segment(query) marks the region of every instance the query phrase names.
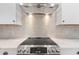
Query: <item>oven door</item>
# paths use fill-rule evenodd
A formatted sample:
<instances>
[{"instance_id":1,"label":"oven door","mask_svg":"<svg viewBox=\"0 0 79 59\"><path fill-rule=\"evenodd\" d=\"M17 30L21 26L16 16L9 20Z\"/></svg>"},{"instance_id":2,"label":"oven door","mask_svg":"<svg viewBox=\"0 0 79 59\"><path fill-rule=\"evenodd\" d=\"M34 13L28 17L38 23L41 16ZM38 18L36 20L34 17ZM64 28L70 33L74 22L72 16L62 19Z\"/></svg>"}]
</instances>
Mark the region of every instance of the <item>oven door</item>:
<instances>
[{"instance_id":1,"label":"oven door","mask_svg":"<svg viewBox=\"0 0 79 59\"><path fill-rule=\"evenodd\" d=\"M35 55L47 54L47 47L31 47L30 50L30 54L37 54Z\"/></svg>"}]
</instances>

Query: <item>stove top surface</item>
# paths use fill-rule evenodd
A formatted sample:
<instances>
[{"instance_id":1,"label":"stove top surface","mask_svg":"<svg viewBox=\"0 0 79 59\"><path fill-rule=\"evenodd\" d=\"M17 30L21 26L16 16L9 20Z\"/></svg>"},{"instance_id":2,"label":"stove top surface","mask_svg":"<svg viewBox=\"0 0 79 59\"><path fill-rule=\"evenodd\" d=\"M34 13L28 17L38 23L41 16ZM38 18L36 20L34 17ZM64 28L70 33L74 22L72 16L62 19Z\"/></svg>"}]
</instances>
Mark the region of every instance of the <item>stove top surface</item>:
<instances>
[{"instance_id":1,"label":"stove top surface","mask_svg":"<svg viewBox=\"0 0 79 59\"><path fill-rule=\"evenodd\" d=\"M53 40L48 37L29 37L29 38L25 40L25 41L20 44L21 45L57 45Z\"/></svg>"}]
</instances>

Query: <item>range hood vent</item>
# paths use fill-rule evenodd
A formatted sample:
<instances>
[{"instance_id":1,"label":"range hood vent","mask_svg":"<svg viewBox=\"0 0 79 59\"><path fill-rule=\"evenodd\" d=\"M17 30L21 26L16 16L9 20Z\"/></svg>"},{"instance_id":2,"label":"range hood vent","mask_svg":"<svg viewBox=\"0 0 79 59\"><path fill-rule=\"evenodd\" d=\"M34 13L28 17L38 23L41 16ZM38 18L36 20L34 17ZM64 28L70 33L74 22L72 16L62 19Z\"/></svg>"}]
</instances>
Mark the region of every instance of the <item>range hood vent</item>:
<instances>
[{"instance_id":1,"label":"range hood vent","mask_svg":"<svg viewBox=\"0 0 79 59\"><path fill-rule=\"evenodd\" d=\"M50 4L46 4L45 2L45 4L41 3L36 3L38 4L34 3L28 4L29 3L24 3L22 6L23 10L26 14L31 13L38 14L42 13L40 14L47 14L45 13L50 14L52 14L56 9L58 5L50 6Z\"/></svg>"}]
</instances>

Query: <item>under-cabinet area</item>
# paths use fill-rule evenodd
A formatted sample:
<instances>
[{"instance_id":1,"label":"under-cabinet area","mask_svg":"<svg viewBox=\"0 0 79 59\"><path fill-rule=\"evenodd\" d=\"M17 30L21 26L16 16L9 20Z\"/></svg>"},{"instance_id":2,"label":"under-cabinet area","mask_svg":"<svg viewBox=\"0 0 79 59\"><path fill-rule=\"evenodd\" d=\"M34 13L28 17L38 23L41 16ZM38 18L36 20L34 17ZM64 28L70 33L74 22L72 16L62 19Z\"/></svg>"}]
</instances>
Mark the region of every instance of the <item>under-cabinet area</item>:
<instances>
[{"instance_id":1,"label":"under-cabinet area","mask_svg":"<svg viewBox=\"0 0 79 59\"><path fill-rule=\"evenodd\" d=\"M79 3L0 3L0 55L79 55L79 6L78 8L79 4Z\"/></svg>"}]
</instances>

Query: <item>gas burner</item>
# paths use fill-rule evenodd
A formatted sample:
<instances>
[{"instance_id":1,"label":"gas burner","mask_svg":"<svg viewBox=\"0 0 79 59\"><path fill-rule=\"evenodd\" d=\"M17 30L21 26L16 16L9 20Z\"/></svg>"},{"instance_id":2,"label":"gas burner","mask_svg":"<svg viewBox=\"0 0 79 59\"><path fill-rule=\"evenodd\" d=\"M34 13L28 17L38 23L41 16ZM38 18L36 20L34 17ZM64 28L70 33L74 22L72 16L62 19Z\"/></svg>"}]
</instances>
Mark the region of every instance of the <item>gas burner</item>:
<instances>
[{"instance_id":1,"label":"gas burner","mask_svg":"<svg viewBox=\"0 0 79 59\"><path fill-rule=\"evenodd\" d=\"M60 53L60 49L58 45L52 40L48 37L30 37L27 39L18 46L17 50L17 54L20 55L24 55L31 54L29 55L33 54L37 55L36 54L42 55L40 54L46 55L50 54L55 55L59 55Z\"/></svg>"}]
</instances>

